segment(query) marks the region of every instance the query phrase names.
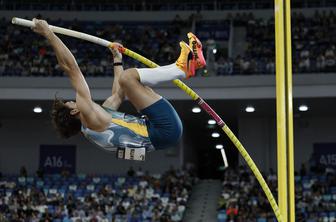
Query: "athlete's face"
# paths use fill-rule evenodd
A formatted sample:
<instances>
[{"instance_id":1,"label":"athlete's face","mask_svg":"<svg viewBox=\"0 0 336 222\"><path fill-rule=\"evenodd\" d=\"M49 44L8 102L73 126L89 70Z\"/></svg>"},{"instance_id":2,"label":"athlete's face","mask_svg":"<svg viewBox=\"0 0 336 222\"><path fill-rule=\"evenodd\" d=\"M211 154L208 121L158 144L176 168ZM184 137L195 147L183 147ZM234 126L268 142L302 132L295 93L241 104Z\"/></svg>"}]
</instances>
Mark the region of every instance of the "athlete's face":
<instances>
[{"instance_id":1,"label":"athlete's face","mask_svg":"<svg viewBox=\"0 0 336 222\"><path fill-rule=\"evenodd\" d=\"M77 106L75 102L73 101L69 101L65 103L65 106L70 109L74 109L78 107Z\"/></svg>"},{"instance_id":2,"label":"athlete's face","mask_svg":"<svg viewBox=\"0 0 336 222\"><path fill-rule=\"evenodd\" d=\"M70 113L71 115L75 115L79 113L79 111L75 102L73 101L69 101L64 104L67 108L71 109Z\"/></svg>"}]
</instances>

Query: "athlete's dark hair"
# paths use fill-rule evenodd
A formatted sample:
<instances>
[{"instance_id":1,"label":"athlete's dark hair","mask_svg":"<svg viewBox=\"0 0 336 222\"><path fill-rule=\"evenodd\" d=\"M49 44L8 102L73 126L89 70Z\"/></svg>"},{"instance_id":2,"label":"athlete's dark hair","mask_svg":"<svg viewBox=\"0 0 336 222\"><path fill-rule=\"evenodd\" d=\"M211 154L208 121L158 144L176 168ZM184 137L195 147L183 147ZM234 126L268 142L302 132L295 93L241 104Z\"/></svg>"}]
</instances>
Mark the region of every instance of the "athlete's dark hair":
<instances>
[{"instance_id":1,"label":"athlete's dark hair","mask_svg":"<svg viewBox=\"0 0 336 222\"><path fill-rule=\"evenodd\" d=\"M71 109L65 106L65 101L55 96L54 102L53 102L51 114L52 122L59 135L63 138L68 138L75 135L79 133L81 129L81 124L80 120L73 115L70 114L71 110Z\"/></svg>"}]
</instances>

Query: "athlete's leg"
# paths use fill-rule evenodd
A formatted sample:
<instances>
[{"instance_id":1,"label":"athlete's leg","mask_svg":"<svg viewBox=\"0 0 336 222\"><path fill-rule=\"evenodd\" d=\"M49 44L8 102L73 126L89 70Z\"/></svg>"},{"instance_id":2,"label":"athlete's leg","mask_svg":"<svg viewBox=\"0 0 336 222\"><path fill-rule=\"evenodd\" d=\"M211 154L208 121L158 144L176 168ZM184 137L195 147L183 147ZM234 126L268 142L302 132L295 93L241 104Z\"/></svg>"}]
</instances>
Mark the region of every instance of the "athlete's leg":
<instances>
[{"instance_id":1,"label":"athlete's leg","mask_svg":"<svg viewBox=\"0 0 336 222\"><path fill-rule=\"evenodd\" d=\"M121 76L119 80L120 85L124 91L126 95L132 104L139 110L141 110L151 105L160 99L161 97L152 90L146 85L154 85L159 83L176 79L186 78L194 73L196 64L193 54L192 50L186 43L182 42L180 44L181 48L181 52L180 56L177 60L177 62L170 65L155 68L133 69L129 69L124 71Z\"/></svg>"},{"instance_id":2,"label":"athlete's leg","mask_svg":"<svg viewBox=\"0 0 336 222\"><path fill-rule=\"evenodd\" d=\"M181 52L179 57L175 63L165 66L154 68L141 68L137 69L140 79L141 83L151 86L163 82L172 80L177 79L189 78L195 75L195 71L197 66L194 54L189 46L184 42L180 42Z\"/></svg>"},{"instance_id":3,"label":"athlete's leg","mask_svg":"<svg viewBox=\"0 0 336 222\"><path fill-rule=\"evenodd\" d=\"M125 93L126 96L129 100L135 107L139 111L151 105L157 101L161 99L161 96L156 93L150 88L149 87L144 85L140 82L140 78L137 70L135 69L128 69L123 72L121 76L120 75L119 83Z\"/></svg>"},{"instance_id":4,"label":"athlete's leg","mask_svg":"<svg viewBox=\"0 0 336 222\"><path fill-rule=\"evenodd\" d=\"M140 110L156 101L161 97L155 93L147 87L142 86L139 82L145 85L150 86L155 85L162 82L169 81L176 79L188 78L195 75L195 70L203 67L207 64L204 59L202 49L202 45L198 38L194 35L192 33L188 33L189 45L184 42L180 42L181 52L179 57L176 62L170 65L154 68L149 68L133 69L127 70L123 73L121 77L120 82L122 86L126 91L126 95L135 106Z\"/></svg>"},{"instance_id":5,"label":"athlete's leg","mask_svg":"<svg viewBox=\"0 0 336 222\"><path fill-rule=\"evenodd\" d=\"M138 73L140 78L140 82L145 85L152 86L156 85L162 82L165 82L170 81L176 79L182 79L186 78L186 74L182 70L177 67L176 63L172 64L155 68L138 68L136 69Z\"/></svg>"}]
</instances>

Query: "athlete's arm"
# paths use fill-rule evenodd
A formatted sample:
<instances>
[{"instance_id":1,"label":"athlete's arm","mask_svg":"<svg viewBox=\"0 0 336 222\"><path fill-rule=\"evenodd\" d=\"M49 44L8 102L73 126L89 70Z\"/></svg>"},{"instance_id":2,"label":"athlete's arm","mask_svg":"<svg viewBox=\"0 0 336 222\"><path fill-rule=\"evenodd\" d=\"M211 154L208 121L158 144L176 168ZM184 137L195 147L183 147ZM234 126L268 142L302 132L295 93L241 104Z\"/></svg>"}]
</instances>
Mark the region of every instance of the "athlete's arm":
<instances>
[{"instance_id":1,"label":"athlete's arm","mask_svg":"<svg viewBox=\"0 0 336 222\"><path fill-rule=\"evenodd\" d=\"M124 70L122 65L114 65L114 78L112 88L112 93L110 97L103 103L103 106L106 107L116 110L118 109L125 98L125 94L123 90L120 86L119 81L120 76L123 71ZM114 64L121 64L122 62L122 54L115 48L111 48L113 49L110 49L113 55L113 60Z\"/></svg>"},{"instance_id":2,"label":"athlete's arm","mask_svg":"<svg viewBox=\"0 0 336 222\"><path fill-rule=\"evenodd\" d=\"M81 71L80 70L78 65L73 55L70 51L58 37L50 30L46 21L42 20L33 19L35 26L33 29L35 32L40 34L46 38L51 45L54 50L59 64L61 68L69 77L72 85L76 92L76 101L78 108L84 116L92 114L93 104L89 88Z\"/></svg>"}]
</instances>

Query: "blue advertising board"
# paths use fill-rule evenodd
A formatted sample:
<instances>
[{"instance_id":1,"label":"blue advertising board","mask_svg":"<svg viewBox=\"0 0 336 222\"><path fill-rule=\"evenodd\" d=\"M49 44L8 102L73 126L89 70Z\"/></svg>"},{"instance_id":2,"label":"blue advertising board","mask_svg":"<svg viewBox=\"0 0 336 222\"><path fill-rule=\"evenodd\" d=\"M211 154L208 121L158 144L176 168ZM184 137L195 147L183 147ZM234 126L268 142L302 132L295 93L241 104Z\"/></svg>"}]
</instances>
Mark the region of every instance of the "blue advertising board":
<instances>
[{"instance_id":1,"label":"blue advertising board","mask_svg":"<svg viewBox=\"0 0 336 222\"><path fill-rule=\"evenodd\" d=\"M43 173L52 174L60 173L65 170L72 174L76 172L76 146L74 145L40 145L40 150L39 167L45 172Z\"/></svg>"},{"instance_id":2,"label":"blue advertising board","mask_svg":"<svg viewBox=\"0 0 336 222\"><path fill-rule=\"evenodd\" d=\"M316 143L315 145L314 143L313 157L316 163L322 166L330 168L335 168L336 170L336 143Z\"/></svg>"}]
</instances>

